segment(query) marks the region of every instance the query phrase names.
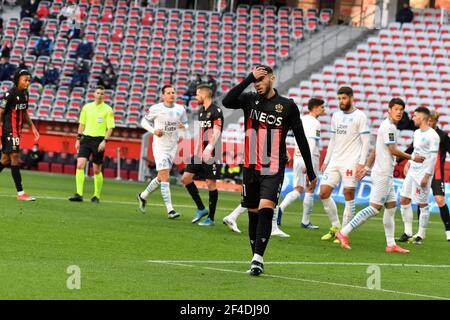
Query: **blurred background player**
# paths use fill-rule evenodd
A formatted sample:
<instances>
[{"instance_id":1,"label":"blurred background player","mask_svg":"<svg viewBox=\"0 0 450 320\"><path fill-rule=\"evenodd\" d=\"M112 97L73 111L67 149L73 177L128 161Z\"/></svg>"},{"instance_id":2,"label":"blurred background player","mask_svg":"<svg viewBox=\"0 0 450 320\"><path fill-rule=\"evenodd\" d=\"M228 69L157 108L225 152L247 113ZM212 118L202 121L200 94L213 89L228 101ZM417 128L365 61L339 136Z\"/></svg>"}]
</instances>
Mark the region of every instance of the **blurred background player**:
<instances>
[{"instance_id":1,"label":"blurred background player","mask_svg":"<svg viewBox=\"0 0 450 320\"><path fill-rule=\"evenodd\" d=\"M397 129L396 125L401 119L403 115L405 107L404 101L398 98L394 98L389 102L388 113L388 118L382 122L377 132L376 147L370 155L365 168L366 172L373 166L371 175L372 183L372 187L370 201L370 205L357 213L349 223L342 228L342 230L336 233L336 237L340 242L342 247L346 249L351 249L348 243L348 235L355 229L364 223L370 218L378 214L382 207L385 206L383 221L384 225L387 244L385 251L388 252L409 253L409 250L405 250L396 244L394 239L395 227L396 196L393 184L393 175L395 164L395 156L414 161L420 163L424 161L424 156L412 156L397 149Z\"/></svg>"},{"instance_id":2,"label":"blurred background player","mask_svg":"<svg viewBox=\"0 0 450 320\"><path fill-rule=\"evenodd\" d=\"M153 141L152 146L156 164L157 176L148 185L145 190L137 194L137 198L140 211L144 213L148 196L161 185L161 194L166 207L169 219L177 218L181 215L173 209L170 190L170 173L176 153L179 139L179 129L188 129L188 122L186 112L183 106L175 103L175 88L171 85L164 85L162 89L162 98L163 102L156 104L150 107L148 113L141 121L141 126L153 135Z\"/></svg>"},{"instance_id":3,"label":"blurred background player","mask_svg":"<svg viewBox=\"0 0 450 320\"><path fill-rule=\"evenodd\" d=\"M104 153L107 141L111 137L115 123L113 111L111 107L104 102L104 98L105 90L103 86L97 86L94 95L95 101L87 104L83 107L80 114L77 138L75 146L78 153L77 159L76 180L76 185L77 193L72 197L68 201L78 202L82 202L85 177L85 169L88 160L92 154L94 177L94 194L90 201L93 203L99 203L103 184L103 179L102 168L104 157Z\"/></svg>"},{"instance_id":4,"label":"blurred background player","mask_svg":"<svg viewBox=\"0 0 450 320\"><path fill-rule=\"evenodd\" d=\"M40 136L38 131L28 114L28 89L31 79L31 74L25 69L21 70L17 70L13 78L13 87L6 92L0 102L0 119L2 154L0 165L0 173L6 166L10 165L11 169L11 173L17 190L17 200L30 201L36 200L24 192L22 184L22 180L20 170L20 143L22 128L24 121L30 127L34 135L36 143Z\"/></svg>"},{"instance_id":5,"label":"blurred background player","mask_svg":"<svg viewBox=\"0 0 450 320\"><path fill-rule=\"evenodd\" d=\"M221 163L220 159L221 151L221 137L224 121L222 111L212 99L212 88L207 84L202 84L197 87L196 98L200 106L199 117L200 130L195 151L195 155L191 158L191 162L187 166L182 178L182 182L198 207L192 223L200 221L205 216L209 216L206 220L198 224L202 226L210 226L214 225L214 219L218 197L216 182L221 172ZM195 174L206 179L209 192L209 211L205 208L193 179Z\"/></svg>"},{"instance_id":6,"label":"blurred background player","mask_svg":"<svg viewBox=\"0 0 450 320\"><path fill-rule=\"evenodd\" d=\"M414 150L413 155L422 155L427 159L422 163L417 163L409 161L405 166L405 179L403 183L400 200L401 206L401 211L404 224L404 233L397 241L402 242L411 241L415 244L422 244L426 234L426 228L428 224L430 215L428 203L428 199L439 148L440 140L439 136L434 129L429 126L430 111L425 107L419 107L414 112L413 120L415 125L419 128L414 132L413 141ZM417 234L413 236L412 226L413 214L411 204L411 199L418 203L421 212L419 220L419 230Z\"/></svg>"},{"instance_id":7,"label":"blurred background player","mask_svg":"<svg viewBox=\"0 0 450 320\"><path fill-rule=\"evenodd\" d=\"M353 94L353 90L349 87L341 87L338 91L339 106L340 110L333 114L331 120L331 132L332 134L325 159L321 169L323 173L322 179L320 185L320 198L322 199L323 205L332 225L329 232L320 239L325 240L333 240L337 231L341 228L336 205L331 196L333 189L337 187L340 181L342 181L345 200L345 206L343 216L342 225L345 226L352 218L355 212L355 191L358 181L363 178L365 173L364 169L368 155L370 140L368 123L366 115L360 110L353 106L354 99ZM340 243L336 238L335 242Z\"/></svg>"},{"instance_id":8,"label":"blurred background player","mask_svg":"<svg viewBox=\"0 0 450 320\"><path fill-rule=\"evenodd\" d=\"M248 208L249 218L249 233L250 243L253 255L250 268L250 275L257 276L264 272L263 261L263 256L270 238L274 209L277 204L284 177L285 166L287 161L286 152L286 138L288 130L292 128L295 138L305 160L308 176L311 182L316 179L311 159L308 143L304 132L297 105L290 99L280 96L273 86L275 79L272 68L265 66L258 66L240 83L229 91L222 101L224 106L231 109L243 109L244 113L245 133L245 154L243 178L242 207ZM256 92L246 93L242 92L253 82Z\"/></svg>"},{"instance_id":9,"label":"blurred background player","mask_svg":"<svg viewBox=\"0 0 450 320\"><path fill-rule=\"evenodd\" d=\"M308 107L309 113L301 117L302 122L305 129L305 133L307 138L313 161L314 170L317 176L319 174L320 158L320 141L321 125L317 118L325 113L324 104L324 100L313 98L308 101ZM286 207L298 199L305 190L306 184L306 167L300 151L296 144L294 154L294 190L287 194L280 206L280 210L284 211ZM319 229L319 227L310 223L310 217L314 203L314 191L317 183L312 183L306 190L303 202L303 214L300 226L305 229Z\"/></svg>"}]
</instances>

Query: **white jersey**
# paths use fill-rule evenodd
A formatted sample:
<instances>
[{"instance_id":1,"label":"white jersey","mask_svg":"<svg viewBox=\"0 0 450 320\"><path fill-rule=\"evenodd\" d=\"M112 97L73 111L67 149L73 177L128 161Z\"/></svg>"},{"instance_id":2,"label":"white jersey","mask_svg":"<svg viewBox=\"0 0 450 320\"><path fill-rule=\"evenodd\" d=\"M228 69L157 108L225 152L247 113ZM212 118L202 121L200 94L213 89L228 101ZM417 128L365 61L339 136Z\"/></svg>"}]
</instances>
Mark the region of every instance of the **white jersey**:
<instances>
[{"instance_id":1,"label":"white jersey","mask_svg":"<svg viewBox=\"0 0 450 320\"><path fill-rule=\"evenodd\" d=\"M413 155L420 155L426 157L425 161L423 163L411 162L410 168L408 172L416 182L416 183L420 184L423 178L426 173L430 174L432 178L434 173L435 165L437 158L437 154L439 150L440 138L434 129L430 128L425 131L419 129L414 132L413 141L414 150Z\"/></svg>"},{"instance_id":2,"label":"white jersey","mask_svg":"<svg viewBox=\"0 0 450 320\"><path fill-rule=\"evenodd\" d=\"M163 135L160 137L153 135L153 148L157 148L159 150L170 150L174 149L176 150L179 137L179 129L178 127L181 123L187 126L188 122L185 109L182 105L176 104L170 107L167 106L163 103L159 103L150 107L148 112L145 117L148 122L153 124L154 130L159 129L163 130Z\"/></svg>"},{"instance_id":3,"label":"white jersey","mask_svg":"<svg viewBox=\"0 0 450 320\"><path fill-rule=\"evenodd\" d=\"M331 121L331 132L335 138L333 151L331 155L330 163L340 164L345 163L351 163L356 164L360 161L362 146L362 142L359 135L365 134L369 134L369 129L366 115L359 109L356 109L349 113L340 110L333 114Z\"/></svg>"},{"instance_id":4,"label":"white jersey","mask_svg":"<svg viewBox=\"0 0 450 320\"><path fill-rule=\"evenodd\" d=\"M312 158L313 165L320 162L320 143L321 125L319 121L314 117L308 114L309 115L302 116L301 118L306 138L307 138L310 151ZM298 147L297 142L295 145L294 159L301 157L301 153Z\"/></svg>"},{"instance_id":5,"label":"white jersey","mask_svg":"<svg viewBox=\"0 0 450 320\"><path fill-rule=\"evenodd\" d=\"M381 123L377 133L376 145L375 154L376 152L374 167L373 165L372 172L373 174L378 175L393 177L393 173L395 165L395 158L390 152L388 148L389 145L397 143L397 129L395 124L388 118Z\"/></svg>"}]
</instances>

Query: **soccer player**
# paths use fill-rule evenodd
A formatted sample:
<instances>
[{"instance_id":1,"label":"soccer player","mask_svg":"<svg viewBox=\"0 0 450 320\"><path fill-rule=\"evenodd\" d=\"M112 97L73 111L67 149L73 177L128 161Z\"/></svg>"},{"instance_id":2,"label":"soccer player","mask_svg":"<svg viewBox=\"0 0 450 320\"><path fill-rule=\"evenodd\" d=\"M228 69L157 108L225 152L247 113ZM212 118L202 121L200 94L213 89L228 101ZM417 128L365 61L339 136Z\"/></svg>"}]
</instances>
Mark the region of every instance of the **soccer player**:
<instances>
[{"instance_id":1,"label":"soccer player","mask_svg":"<svg viewBox=\"0 0 450 320\"><path fill-rule=\"evenodd\" d=\"M253 256L250 268L250 275L257 276L264 272L263 261L263 256L270 238L274 209L277 204L284 177L284 171L287 160L285 139L289 128L293 131L295 138L304 158L307 170L309 181L313 182L316 178L313 168L310 151L296 104L290 99L280 96L273 86L275 79L272 68L261 65L254 69L243 81L228 92L222 101L224 106L231 109L243 109L245 120L245 154L243 174L242 206L248 208L249 222L249 237ZM242 93L253 82L257 93Z\"/></svg>"},{"instance_id":2,"label":"soccer player","mask_svg":"<svg viewBox=\"0 0 450 320\"><path fill-rule=\"evenodd\" d=\"M176 153L179 137L179 129L188 129L188 122L186 112L183 106L175 103L175 88L171 85L164 85L161 90L163 102L154 105L150 107L148 113L141 121L141 126L149 132L153 134L153 141L152 146L156 164L157 175L142 192L137 194L137 199L139 203L139 208L141 212L145 213L146 202L149 195L161 185L161 194L166 207L169 219L175 219L181 215L173 209L170 190L170 173Z\"/></svg>"},{"instance_id":3,"label":"soccer player","mask_svg":"<svg viewBox=\"0 0 450 320\"><path fill-rule=\"evenodd\" d=\"M422 244L425 237L430 214L428 203L428 197L430 190L438 153L439 149L440 140L439 136L434 129L429 126L430 111L425 107L419 107L414 112L413 120L415 125L419 128L414 132L413 141L414 150L413 155L422 155L427 158L422 164L408 162L405 166L405 170L406 176L402 187L400 203L401 203L401 211L404 224L404 232L397 241L402 242L411 241L418 245ZM419 205L421 213L419 220L419 230L417 234L413 236L412 227L413 215L411 204L412 199L416 201Z\"/></svg>"},{"instance_id":4,"label":"soccer player","mask_svg":"<svg viewBox=\"0 0 450 320\"><path fill-rule=\"evenodd\" d=\"M394 238L395 224L396 196L393 185L393 174L395 163L395 156L414 161L421 164L425 158L418 155L412 156L399 150L396 145L397 139L397 124L403 116L405 105L404 101L398 98L394 98L389 102L388 113L388 117L381 124L377 132L376 147L370 155L365 168L365 173L373 165L371 176L372 180L372 188L370 201L370 205L356 214L349 223L342 228L342 230L336 233L336 237L340 242L342 247L346 249L351 249L348 243L348 235L355 229L364 223L370 218L377 215L383 206L385 207L383 220L387 244L385 252L409 253L409 250L404 249L397 245Z\"/></svg>"},{"instance_id":5,"label":"soccer player","mask_svg":"<svg viewBox=\"0 0 450 320\"><path fill-rule=\"evenodd\" d=\"M353 106L353 90L349 87L341 87L338 91L338 95L340 111L333 114L331 121L331 129L332 135L324 162L321 169L323 173L322 179L320 185L320 197L332 225L329 232L320 239L325 240L334 240L336 232L340 230L341 226L338 215L336 205L331 196L332 191L342 180L345 200L345 205L342 225L345 226L353 217L355 210L355 189L359 180L362 179L365 173L364 169L369 151L369 130L366 116L363 112ZM335 242L340 243L336 238Z\"/></svg>"},{"instance_id":6,"label":"soccer player","mask_svg":"<svg viewBox=\"0 0 450 320\"><path fill-rule=\"evenodd\" d=\"M102 165L103 163L104 153L107 141L111 137L115 123L113 111L111 107L104 102L104 96L105 90L103 86L97 86L94 95L95 101L84 105L80 114L77 138L75 146L78 153L77 159L76 180L76 194L72 197L68 201L77 202L83 202L83 195L85 176L85 169L88 159L92 155L93 168L94 174L94 194L90 202L99 204L103 183Z\"/></svg>"},{"instance_id":7,"label":"soccer player","mask_svg":"<svg viewBox=\"0 0 450 320\"><path fill-rule=\"evenodd\" d=\"M187 166L182 178L182 182L198 207L192 223L200 221L206 215L209 217L204 221L199 223L200 226L210 226L214 225L214 219L218 197L218 193L216 185L216 179L220 176L221 166L220 156L221 154L221 135L224 121L222 111L212 99L212 92L211 87L207 84L202 84L197 87L196 98L201 107L199 111L199 118L200 130L199 135L195 149L195 155L191 158L191 162ZM209 192L209 211L205 208L193 179L195 173L206 180Z\"/></svg>"},{"instance_id":8,"label":"soccer player","mask_svg":"<svg viewBox=\"0 0 450 320\"><path fill-rule=\"evenodd\" d=\"M29 201L37 200L25 193L23 189L19 163L20 159L20 141L23 123L25 122L32 130L36 141L38 141L40 136L38 131L29 116L27 111L28 107L28 89L31 79L31 74L25 69L20 69L14 75L13 80L14 86L6 92L0 102L0 119L2 154L0 165L0 173L6 166L10 165L11 169L11 173L17 190L17 200Z\"/></svg>"},{"instance_id":9,"label":"soccer player","mask_svg":"<svg viewBox=\"0 0 450 320\"><path fill-rule=\"evenodd\" d=\"M320 141L321 125L317 118L325 113L324 105L325 101L315 98L309 99L308 106L309 114L301 117L302 122L305 129L305 133L308 141L313 160L313 164L316 175L319 173L320 159ZM294 190L287 194L280 206L280 210L284 211L286 207L298 199L305 189L306 183L306 167L299 148L296 144L294 155ZM318 229L319 227L310 223L310 217L314 203L314 191L317 183L312 183L306 190L303 203L303 215L300 227L306 229Z\"/></svg>"}]
</instances>

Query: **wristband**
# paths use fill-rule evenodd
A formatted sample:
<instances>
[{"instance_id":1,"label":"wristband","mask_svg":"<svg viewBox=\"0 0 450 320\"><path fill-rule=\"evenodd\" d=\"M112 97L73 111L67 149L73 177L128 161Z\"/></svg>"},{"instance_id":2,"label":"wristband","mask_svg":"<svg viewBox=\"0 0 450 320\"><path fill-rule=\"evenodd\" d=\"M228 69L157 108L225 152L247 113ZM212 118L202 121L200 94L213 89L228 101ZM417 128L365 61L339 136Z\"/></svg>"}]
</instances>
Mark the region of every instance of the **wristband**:
<instances>
[{"instance_id":1,"label":"wristband","mask_svg":"<svg viewBox=\"0 0 450 320\"><path fill-rule=\"evenodd\" d=\"M410 160L414 161L414 157L412 153L410 156Z\"/></svg>"},{"instance_id":2,"label":"wristband","mask_svg":"<svg viewBox=\"0 0 450 320\"><path fill-rule=\"evenodd\" d=\"M77 140L81 140L81 139L83 135L78 133L77 136Z\"/></svg>"}]
</instances>

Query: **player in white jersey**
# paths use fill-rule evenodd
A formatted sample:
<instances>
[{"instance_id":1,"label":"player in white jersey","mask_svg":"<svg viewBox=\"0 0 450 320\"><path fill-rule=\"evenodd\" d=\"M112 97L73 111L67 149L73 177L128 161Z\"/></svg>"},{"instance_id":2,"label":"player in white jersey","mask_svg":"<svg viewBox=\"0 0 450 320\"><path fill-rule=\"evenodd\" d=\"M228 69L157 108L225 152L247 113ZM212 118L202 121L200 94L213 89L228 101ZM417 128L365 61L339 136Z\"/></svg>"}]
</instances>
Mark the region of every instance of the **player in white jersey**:
<instances>
[{"instance_id":1,"label":"player in white jersey","mask_svg":"<svg viewBox=\"0 0 450 320\"><path fill-rule=\"evenodd\" d=\"M413 118L414 124L419 128L414 133L413 140L414 150L413 155L423 155L427 159L421 164L408 162L405 167L406 176L404 181L400 199L402 216L404 224L404 233L397 241L405 242L414 240L414 244L422 244L426 231L430 215L428 203L428 198L430 191L432 179L439 149L440 140L439 136L434 129L429 126L430 111L425 107L420 107L415 110ZM417 234L413 236L412 227L413 214L411 204L411 200L418 203L421 212L419 220L419 230Z\"/></svg>"},{"instance_id":2,"label":"player in white jersey","mask_svg":"<svg viewBox=\"0 0 450 320\"><path fill-rule=\"evenodd\" d=\"M341 228L336 205L331 196L333 189L337 187L342 179L345 201L345 206L342 225L346 225L353 217L355 210L355 189L359 180L365 175L364 169L366 162L369 149L369 131L367 118L364 113L353 106L353 90L349 87L341 87L338 91L338 95L340 111L333 114L331 121L331 130L332 136L328 147L327 154L321 169L323 173L320 188L320 197L332 225L329 232L322 237L322 240L333 240L337 231ZM336 238L335 242L339 242Z\"/></svg>"},{"instance_id":3,"label":"player in white jersey","mask_svg":"<svg viewBox=\"0 0 450 320\"><path fill-rule=\"evenodd\" d=\"M404 101L398 98L395 98L390 101L388 111L388 118L382 122L377 132L376 147L370 155L364 171L368 171L373 164L371 176L372 182L372 188L370 198L370 205L356 214L349 223L336 233L336 237L340 242L342 247L346 249L351 249L348 243L348 235L355 229L364 223L370 218L378 214L382 207L385 207L383 220L387 244L386 248L386 252L408 253L410 251L397 246L394 238L395 226L396 195L394 191L393 180L393 174L395 163L395 156L405 159L411 159L416 162L420 163L424 161L425 157L417 155L412 156L399 150L396 145L397 139L397 129L396 125L401 119L403 115L405 107Z\"/></svg>"},{"instance_id":4,"label":"player in white jersey","mask_svg":"<svg viewBox=\"0 0 450 320\"><path fill-rule=\"evenodd\" d=\"M317 118L325 113L324 104L323 100L315 98L311 98L308 102L308 107L309 113L301 117L311 153L313 162L314 170L317 176L319 174L320 158L320 144L321 124ZM294 190L287 194L284 199L279 208L279 214L283 212L285 208L298 199L305 190L306 184L306 167L298 147L296 144L294 154L294 160L293 171L294 177L293 182ZM314 203L314 191L317 183L313 183L306 188L303 204L303 216L300 224L301 228L308 229L317 229L320 227L313 225L310 221L310 217ZM272 227L272 235L279 235L286 236L286 234L278 228L276 217Z\"/></svg>"},{"instance_id":5,"label":"player in white jersey","mask_svg":"<svg viewBox=\"0 0 450 320\"><path fill-rule=\"evenodd\" d=\"M165 85L162 89L162 96L163 102L151 106L146 116L142 118L141 126L149 132L153 134L153 140L152 147L158 173L157 177L152 180L143 192L136 194L141 212L145 213L146 200L150 194L154 191L161 185L161 193L170 219L178 218L180 214L174 210L171 202L170 185L169 181L170 177L170 171L176 154L179 136L179 129L188 129L188 122L185 108L181 105L174 103L175 99L175 88L171 85Z\"/></svg>"}]
</instances>

